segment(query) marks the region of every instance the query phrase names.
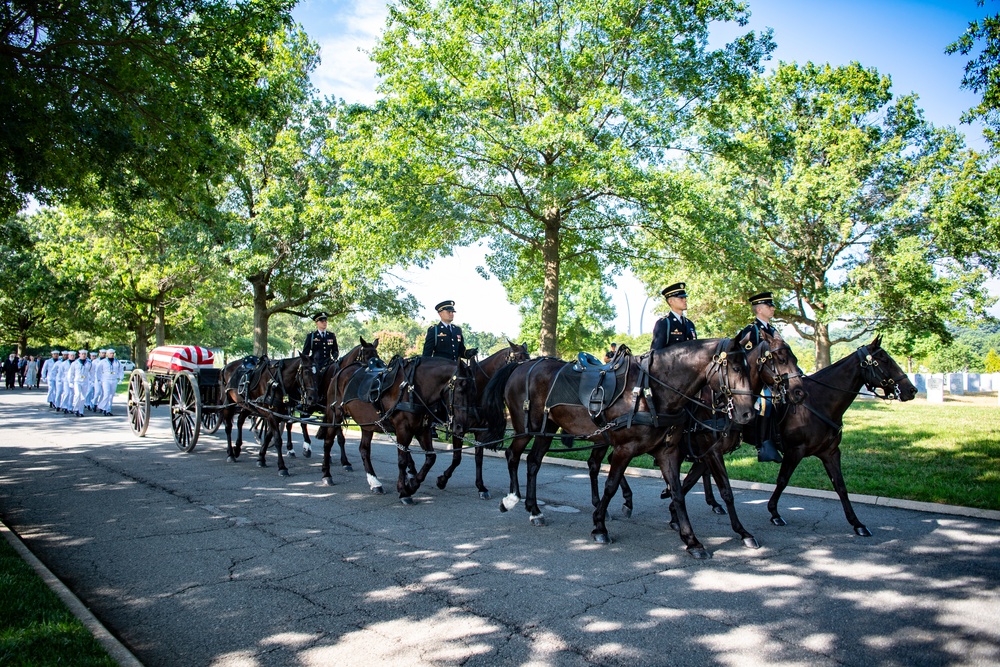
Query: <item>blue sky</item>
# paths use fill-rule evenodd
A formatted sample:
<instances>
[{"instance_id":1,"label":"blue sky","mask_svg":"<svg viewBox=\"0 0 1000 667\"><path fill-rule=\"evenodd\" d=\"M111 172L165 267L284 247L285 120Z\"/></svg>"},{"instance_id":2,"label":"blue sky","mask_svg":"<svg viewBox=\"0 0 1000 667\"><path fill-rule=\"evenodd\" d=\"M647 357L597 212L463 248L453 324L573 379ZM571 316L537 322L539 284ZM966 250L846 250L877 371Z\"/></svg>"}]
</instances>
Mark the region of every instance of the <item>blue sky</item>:
<instances>
[{"instance_id":1,"label":"blue sky","mask_svg":"<svg viewBox=\"0 0 1000 667\"><path fill-rule=\"evenodd\" d=\"M917 93L928 120L936 125L951 125L964 133L970 146L981 149L983 142L980 127L960 125L961 113L978 102L976 96L960 87L966 57L945 55L944 49L964 32L970 21L1000 10L1000 2L988 0L985 7L978 7L975 0L826 0L750 0L751 20L746 29L722 27L712 36L721 42L738 31L773 28L776 45L772 64L782 61L844 64L855 60L892 77L894 94ZM385 23L386 5L377 0L302 0L293 15L321 47L322 62L312 78L321 93L351 102L371 103L375 98L375 69L362 51L371 48ZM515 335L520 325L515 307L509 305L497 279L486 281L476 274L475 267L482 264L483 249L470 248L434 262L429 269L400 273L397 281L423 302L422 318L433 319L432 305L448 297L457 300L458 321L470 323L475 329ZM618 313L617 330L638 333L641 306L647 298L640 283L626 275L611 294ZM643 319L643 330L649 331L655 318L647 308ZM1000 293L1000 282L994 281L994 293Z\"/></svg>"}]
</instances>

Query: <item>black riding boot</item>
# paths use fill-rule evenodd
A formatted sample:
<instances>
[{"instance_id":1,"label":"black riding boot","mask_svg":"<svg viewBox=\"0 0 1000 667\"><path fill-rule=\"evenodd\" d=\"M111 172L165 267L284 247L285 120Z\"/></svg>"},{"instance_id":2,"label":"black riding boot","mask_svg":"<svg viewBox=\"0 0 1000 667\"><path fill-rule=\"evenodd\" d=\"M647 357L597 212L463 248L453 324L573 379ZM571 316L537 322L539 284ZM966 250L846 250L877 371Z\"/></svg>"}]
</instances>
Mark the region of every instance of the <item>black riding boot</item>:
<instances>
[{"instance_id":1,"label":"black riding boot","mask_svg":"<svg viewBox=\"0 0 1000 667\"><path fill-rule=\"evenodd\" d=\"M782 457L773 440L771 430L771 422L772 420L770 416L762 416L757 419L759 431L758 462L771 462L782 463Z\"/></svg>"}]
</instances>

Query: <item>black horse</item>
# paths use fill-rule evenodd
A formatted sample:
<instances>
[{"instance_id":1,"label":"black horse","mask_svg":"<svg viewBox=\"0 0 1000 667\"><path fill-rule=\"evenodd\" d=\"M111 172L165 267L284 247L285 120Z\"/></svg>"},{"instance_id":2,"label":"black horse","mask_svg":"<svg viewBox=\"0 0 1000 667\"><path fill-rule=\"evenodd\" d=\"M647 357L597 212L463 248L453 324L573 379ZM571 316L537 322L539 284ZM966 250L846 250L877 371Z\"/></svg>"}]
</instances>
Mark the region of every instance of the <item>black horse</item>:
<instances>
[{"instance_id":1,"label":"black horse","mask_svg":"<svg viewBox=\"0 0 1000 667\"><path fill-rule=\"evenodd\" d=\"M227 461L235 462L240 455L242 447L242 427L246 418L251 415L259 417L265 425L257 462L258 467L267 467L266 452L270 440L274 439L278 458L279 475L288 476L281 450L281 426L283 416L288 413L290 391L300 395L315 396L315 379L309 367L310 359L304 356L274 361L263 357L250 365L245 358L232 362L225 367L220 375L221 389L226 398L226 405L221 411L221 416L224 421L227 440ZM238 410L238 431L235 446L232 441L232 421Z\"/></svg>"},{"instance_id":2,"label":"black horse","mask_svg":"<svg viewBox=\"0 0 1000 667\"><path fill-rule=\"evenodd\" d=\"M490 379L500 368L509 363L518 363L530 359L526 344L516 344L508 341L508 347L499 350L480 362L473 360L470 364L476 386L476 405L481 404L485 389ZM444 490L456 468L460 465L462 457L463 440L456 436L452 439L453 455L451 464L437 479L437 488ZM475 448L476 479L475 483L481 499L487 500L491 498L489 491L483 482L483 445L477 444ZM479 442L484 434L485 421L477 409L473 411L472 428L476 435Z\"/></svg>"},{"instance_id":3,"label":"black horse","mask_svg":"<svg viewBox=\"0 0 1000 667\"><path fill-rule=\"evenodd\" d=\"M406 505L414 504L412 496L417 491L436 460L432 439L432 429L442 423L459 435L469 430L475 399L475 384L467 364L439 358L418 357L407 359L396 357L390 363L375 403L357 393L357 383L351 381L366 368L361 364L345 367L328 386L326 422L342 424L346 418L352 419L362 430L360 451L371 491L378 494L385 493L373 467L370 454L373 435L377 432L394 434L397 442L397 458L398 470L397 489L401 502ZM323 466L324 480L330 476L330 452L338 427L326 429ZM425 460L421 470L417 471L409 446L415 437L424 452Z\"/></svg>"},{"instance_id":4,"label":"black horse","mask_svg":"<svg viewBox=\"0 0 1000 667\"><path fill-rule=\"evenodd\" d=\"M849 498L842 471L840 447L843 425L843 416L863 387L885 400L910 401L916 396L917 390L896 362L881 346L881 336L877 336L871 343L824 369L803 377L807 391L805 398L798 406L794 403L783 408L778 415L778 433L784 455L774 490L767 506L771 516L771 523L777 526L786 525L777 509L778 501L797 466L806 456L815 456L820 459L841 501L845 515L857 535L864 537L871 536L871 532L856 516ZM685 492L697 483L703 467L700 462L694 465L683 483ZM711 487L706 485L706 495L711 494Z\"/></svg>"},{"instance_id":5,"label":"black horse","mask_svg":"<svg viewBox=\"0 0 1000 667\"><path fill-rule=\"evenodd\" d=\"M724 394L713 396L712 390L707 387L702 392L702 405L692 404L689 408L692 418L686 429L672 434L668 444L677 465L686 457L692 457L702 464L704 479L714 476L724 501L730 510L731 525L747 547L758 548L757 540L743 526L736 515L733 495L723 456L740 446L740 428L724 417L725 410L718 407L709 407L715 398L724 399ZM746 353L751 389L758 396L765 387L770 388L772 395L783 401L801 402L804 396L801 377L795 355L780 336L771 336L764 331L761 344ZM598 478L601 464L609 447L594 448L588 460L593 505L597 506L600 501ZM632 512L632 493L627 481L624 477L620 483L624 501L622 512L627 518ZM671 527L677 529L678 525L675 509L671 503ZM726 514L723 507L713 504L719 514ZM746 341L739 341L741 349ZM689 475L684 483L688 485Z\"/></svg>"},{"instance_id":6,"label":"black horse","mask_svg":"<svg viewBox=\"0 0 1000 667\"><path fill-rule=\"evenodd\" d=\"M366 367L371 361L380 359L377 349L379 344L378 337L370 343L360 336L360 344L351 349L336 362L331 364L321 373L317 383L317 402L305 409L311 412L320 412L325 415L329 404L327 400L330 387L335 384L339 375L346 370ZM342 428L334 428L332 435L336 440L340 450L340 460L342 468L348 472L352 472L353 468L346 454L346 440ZM333 485L332 477L329 473L328 463L324 469L323 483L329 486ZM324 426L317 433L317 438L325 441L328 427ZM312 454L303 454L308 457Z\"/></svg>"},{"instance_id":7,"label":"black horse","mask_svg":"<svg viewBox=\"0 0 1000 667\"><path fill-rule=\"evenodd\" d=\"M610 542L605 524L607 506L619 487L626 467L635 456L651 452L673 488L678 490L675 500L681 516L681 537L693 557L706 558L710 556L696 537L688 519L680 489L679 469L665 450L664 437L684 422L686 408L706 384L725 394L731 418L741 424L749 421L753 414L753 401L745 359L735 341L710 339L685 342L637 357L628 356L624 387L628 388L607 407L603 414L604 426L595 423L588 408L582 405L545 405L557 377L569 364L557 359L545 358L518 365L509 365L497 373L486 388L483 406L488 425L487 440L496 440L504 436L504 404L508 408L515 434L507 452L510 492L500 505L501 512L509 510L521 499L517 474L520 457L529 442L534 439L528 458L526 507L532 525L544 525L544 518L537 504L536 477L543 458L558 427L580 439L610 444L613 449L610 472L602 499L595 510L593 537L599 543Z\"/></svg>"}]
</instances>

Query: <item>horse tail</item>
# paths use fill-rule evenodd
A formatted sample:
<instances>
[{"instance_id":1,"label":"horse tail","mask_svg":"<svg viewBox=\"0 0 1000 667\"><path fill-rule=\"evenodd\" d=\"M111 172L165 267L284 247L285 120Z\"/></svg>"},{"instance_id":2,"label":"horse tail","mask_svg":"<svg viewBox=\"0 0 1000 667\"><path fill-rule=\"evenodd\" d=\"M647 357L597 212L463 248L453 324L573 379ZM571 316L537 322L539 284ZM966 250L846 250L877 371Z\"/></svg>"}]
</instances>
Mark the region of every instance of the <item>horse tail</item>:
<instances>
[{"instance_id":1,"label":"horse tail","mask_svg":"<svg viewBox=\"0 0 1000 667\"><path fill-rule=\"evenodd\" d=\"M512 373L519 367L519 363L508 363L497 371L490 380L484 389L482 400L482 413L486 424L485 441L498 443L504 436L506 425L506 418L504 406L504 394L507 383Z\"/></svg>"}]
</instances>

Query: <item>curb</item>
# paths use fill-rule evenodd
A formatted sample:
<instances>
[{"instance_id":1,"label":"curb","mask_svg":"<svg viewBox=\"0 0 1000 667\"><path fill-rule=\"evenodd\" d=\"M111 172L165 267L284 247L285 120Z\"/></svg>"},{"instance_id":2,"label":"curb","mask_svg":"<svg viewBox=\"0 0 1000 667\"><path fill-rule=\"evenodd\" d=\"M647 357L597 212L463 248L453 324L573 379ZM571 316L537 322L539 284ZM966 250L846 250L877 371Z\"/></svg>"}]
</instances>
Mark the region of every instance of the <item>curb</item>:
<instances>
[{"instance_id":1,"label":"curb","mask_svg":"<svg viewBox=\"0 0 1000 667\"><path fill-rule=\"evenodd\" d=\"M93 635L116 663L122 667L143 667L142 663L116 638L104 626L72 591L71 591L32 553L28 549L14 532L0 520L0 531L22 559L29 564L48 586Z\"/></svg>"}]
</instances>

